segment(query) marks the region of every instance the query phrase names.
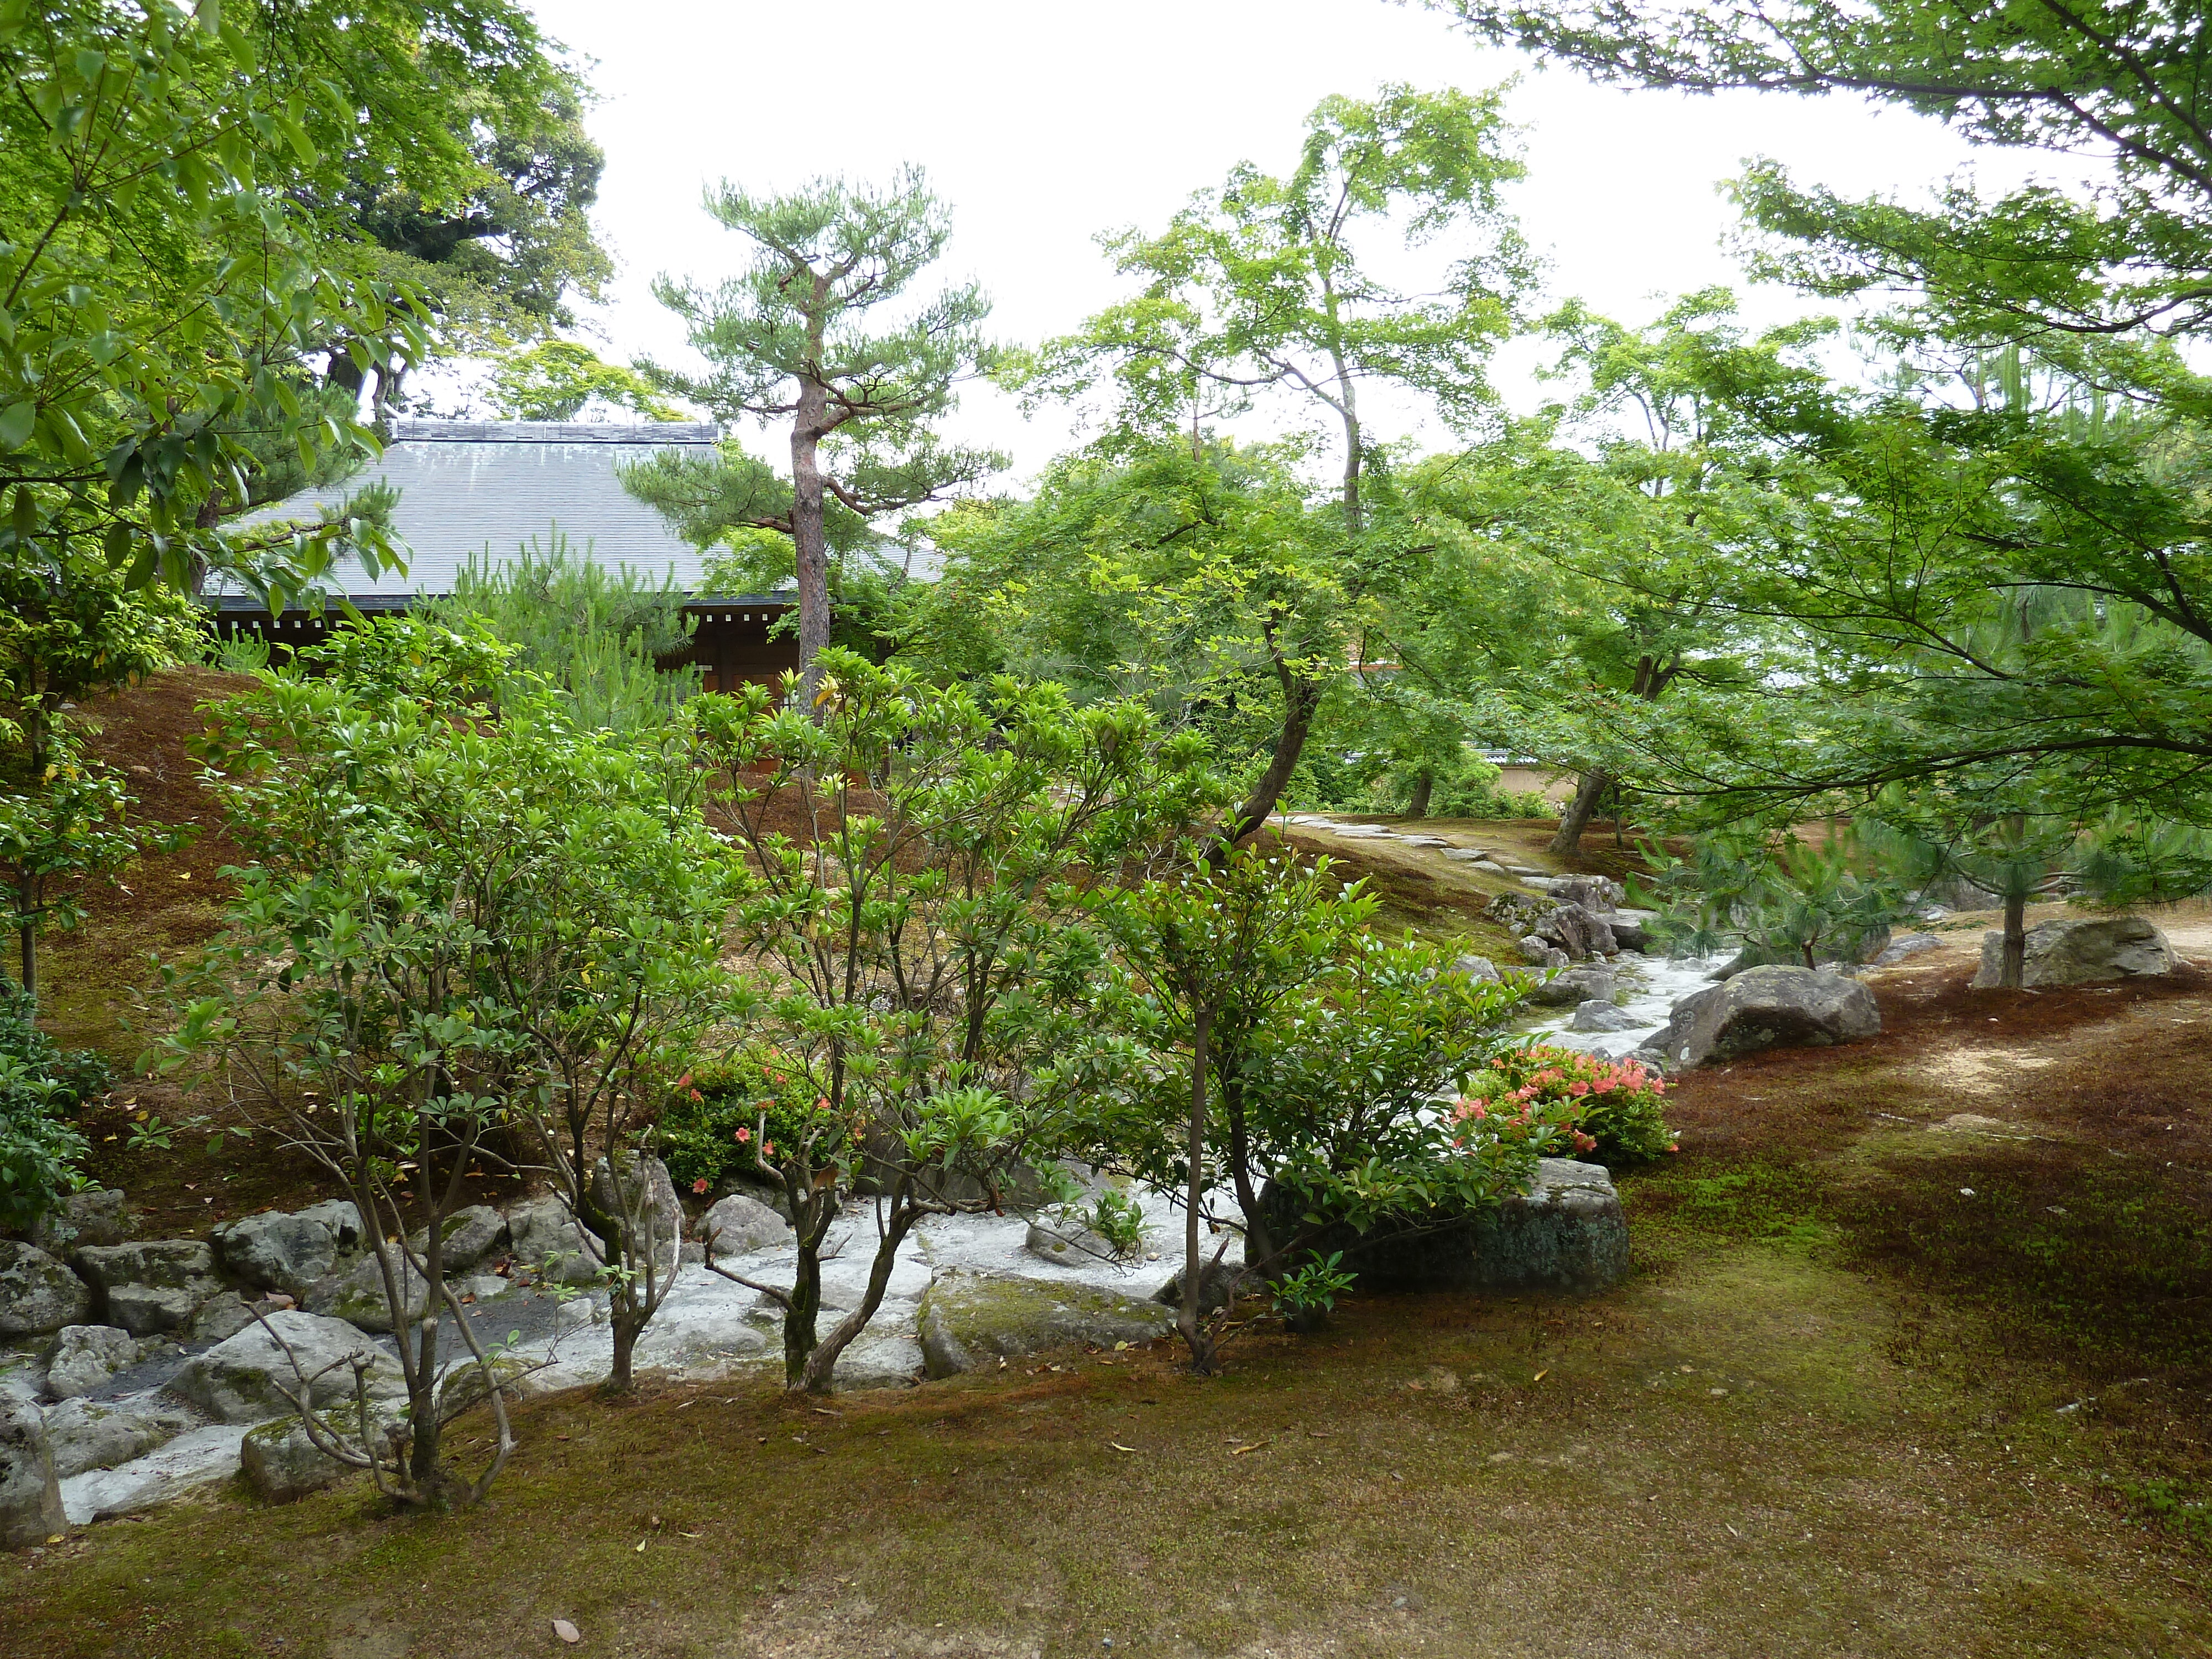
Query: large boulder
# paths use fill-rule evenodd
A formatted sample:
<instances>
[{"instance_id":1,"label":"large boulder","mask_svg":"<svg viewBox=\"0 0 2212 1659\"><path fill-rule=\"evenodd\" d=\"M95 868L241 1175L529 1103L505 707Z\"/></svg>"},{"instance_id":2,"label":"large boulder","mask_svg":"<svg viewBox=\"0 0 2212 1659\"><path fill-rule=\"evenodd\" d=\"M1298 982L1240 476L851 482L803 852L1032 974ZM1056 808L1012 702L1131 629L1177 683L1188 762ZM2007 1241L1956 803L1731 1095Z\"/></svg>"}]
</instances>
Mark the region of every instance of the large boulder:
<instances>
[{"instance_id":1,"label":"large boulder","mask_svg":"<svg viewBox=\"0 0 2212 1659\"><path fill-rule=\"evenodd\" d=\"M123 1330L111 1326L77 1324L65 1327L58 1333L47 1379L47 1389L57 1399L66 1400L98 1391L106 1386L112 1376L137 1364L144 1345Z\"/></svg>"},{"instance_id":2,"label":"large boulder","mask_svg":"<svg viewBox=\"0 0 2212 1659\"><path fill-rule=\"evenodd\" d=\"M264 1423L247 1431L240 1445L240 1462L247 1481L263 1498L272 1503L289 1503L331 1485L356 1470L319 1449L298 1418L295 1415Z\"/></svg>"},{"instance_id":3,"label":"large boulder","mask_svg":"<svg viewBox=\"0 0 2212 1659\"><path fill-rule=\"evenodd\" d=\"M1600 875L1577 874L1540 878L1532 882L1563 904L1579 905L1595 915L1609 916L1626 895L1622 884Z\"/></svg>"},{"instance_id":4,"label":"large boulder","mask_svg":"<svg viewBox=\"0 0 2212 1659\"><path fill-rule=\"evenodd\" d=\"M1602 1167L1564 1159L1541 1158L1525 1192L1478 1216L1377 1224L1363 1234L1346 1223L1336 1223L1310 1244L1320 1256L1341 1252L1343 1269L1354 1273L1358 1291L1454 1289L1591 1291L1615 1283L1627 1269L1628 1237L1623 1209L1609 1175ZM1293 1237L1305 1205L1302 1198L1271 1184L1261 1194L1262 1210L1277 1237Z\"/></svg>"},{"instance_id":5,"label":"large boulder","mask_svg":"<svg viewBox=\"0 0 2212 1659\"><path fill-rule=\"evenodd\" d=\"M580 1285L596 1281L599 1273L599 1244L577 1224L565 1202L557 1196L550 1195L513 1206L507 1214L512 1235L512 1255L517 1268L526 1268L532 1277L547 1283Z\"/></svg>"},{"instance_id":6,"label":"large boulder","mask_svg":"<svg viewBox=\"0 0 2212 1659\"><path fill-rule=\"evenodd\" d=\"M921 1300L918 1326L926 1374L932 1378L949 1376L997 1358L1011 1358L1059 1346L1146 1341L1173 1331L1173 1315L1166 1307L1136 1295L1090 1285L1023 1278L949 1273L935 1279Z\"/></svg>"},{"instance_id":7,"label":"large boulder","mask_svg":"<svg viewBox=\"0 0 2212 1659\"><path fill-rule=\"evenodd\" d=\"M226 1424L254 1424L295 1410L284 1390L297 1394L303 1379L309 1379L312 1404L324 1407L351 1400L354 1389L353 1355L367 1355L371 1362L364 1380L372 1400L392 1399L405 1392L398 1361L347 1322L294 1310L269 1314L267 1322L291 1350L290 1358L259 1322L187 1361L167 1386L170 1393Z\"/></svg>"},{"instance_id":8,"label":"large boulder","mask_svg":"<svg viewBox=\"0 0 2212 1659\"><path fill-rule=\"evenodd\" d=\"M1481 983L1498 983L1501 978L1498 969L1490 959L1480 956L1469 954L1458 957L1452 964L1452 970L1475 982Z\"/></svg>"},{"instance_id":9,"label":"large boulder","mask_svg":"<svg viewBox=\"0 0 2212 1659\"><path fill-rule=\"evenodd\" d=\"M717 1257L781 1248L793 1243L795 1236L790 1224L778 1212L754 1197L737 1192L722 1198L708 1209L697 1231Z\"/></svg>"},{"instance_id":10,"label":"large boulder","mask_svg":"<svg viewBox=\"0 0 2212 1659\"><path fill-rule=\"evenodd\" d=\"M1915 932L1895 937L1871 958L1870 965L1876 967L1893 966L1915 957L1942 948L1945 941L1939 936L1930 933Z\"/></svg>"},{"instance_id":11,"label":"large boulder","mask_svg":"<svg viewBox=\"0 0 2212 1659\"><path fill-rule=\"evenodd\" d=\"M358 1206L349 1199L331 1199L319 1201L296 1212L300 1219L319 1223L328 1230L339 1253L344 1254L363 1248L366 1241Z\"/></svg>"},{"instance_id":12,"label":"large boulder","mask_svg":"<svg viewBox=\"0 0 2212 1659\"><path fill-rule=\"evenodd\" d=\"M1749 968L1724 982L1692 994L1674 1005L1668 1025L1650 1042L1672 1064L1686 1067L1778 1046L1822 1046L1870 1037L1881 1030L1881 1018L1874 994L1863 983L1838 973L1776 964Z\"/></svg>"},{"instance_id":13,"label":"large boulder","mask_svg":"<svg viewBox=\"0 0 2212 1659\"><path fill-rule=\"evenodd\" d=\"M312 1314L344 1321L361 1330L386 1334L395 1329L393 1312L382 1268L374 1252L362 1255L346 1270L317 1282L304 1297L304 1306ZM404 1253L393 1245L389 1250L404 1307L404 1323L411 1325L427 1316L436 1291L408 1261Z\"/></svg>"},{"instance_id":14,"label":"large boulder","mask_svg":"<svg viewBox=\"0 0 2212 1659\"><path fill-rule=\"evenodd\" d=\"M1570 959L1565 951L1532 933L1516 939L1516 945L1524 962L1528 965L1540 969L1564 969L1570 965Z\"/></svg>"},{"instance_id":15,"label":"large boulder","mask_svg":"<svg viewBox=\"0 0 2212 1659\"><path fill-rule=\"evenodd\" d=\"M686 1220L681 1202L665 1164L657 1158L645 1157L629 1166L618 1188L606 1158L600 1158L592 1172L592 1201L610 1213L620 1213L625 1209L624 1198L635 1208L635 1225L649 1224L654 1242L653 1254L665 1270L675 1264Z\"/></svg>"},{"instance_id":16,"label":"large boulder","mask_svg":"<svg viewBox=\"0 0 2212 1659\"><path fill-rule=\"evenodd\" d=\"M0 1548L19 1548L41 1542L67 1528L58 1482L40 1410L35 1404L0 1393Z\"/></svg>"},{"instance_id":17,"label":"large boulder","mask_svg":"<svg viewBox=\"0 0 2212 1659\"><path fill-rule=\"evenodd\" d=\"M201 1240L162 1240L79 1249L71 1255L72 1263L98 1293L106 1321L140 1337L185 1328L201 1305L227 1288L217 1274L210 1245Z\"/></svg>"},{"instance_id":18,"label":"large boulder","mask_svg":"<svg viewBox=\"0 0 2212 1659\"><path fill-rule=\"evenodd\" d=\"M1553 1290L1587 1291L1605 1289L1626 1275L1629 1263L1629 1237L1622 1205L1608 1172L1602 1166L1559 1158L1543 1158L1530 1187L1478 1220L1473 1231L1474 1281L1480 1288L1498 1291Z\"/></svg>"},{"instance_id":19,"label":"large boulder","mask_svg":"<svg viewBox=\"0 0 2212 1659\"><path fill-rule=\"evenodd\" d=\"M44 1213L33 1227L31 1242L55 1255L65 1255L70 1249L83 1246L110 1245L126 1242L136 1231L136 1221L125 1212L125 1195L121 1190L93 1188L66 1195L59 1204Z\"/></svg>"},{"instance_id":20,"label":"large boulder","mask_svg":"<svg viewBox=\"0 0 2212 1659\"><path fill-rule=\"evenodd\" d=\"M1637 1029L1641 1022L1609 1001L1589 1000L1578 1005L1567 1029L1576 1032L1611 1033Z\"/></svg>"},{"instance_id":21,"label":"large boulder","mask_svg":"<svg viewBox=\"0 0 2212 1659\"><path fill-rule=\"evenodd\" d=\"M331 1273L339 1253L331 1229L320 1218L273 1211L239 1218L216 1228L210 1237L225 1270L252 1285L301 1297L319 1280Z\"/></svg>"},{"instance_id":22,"label":"large boulder","mask_svg":"<svg viewBox=\"0 0 2212 1659\"><path fill-rule=\"evenodd\" d=\"M1531 988L1528 1000L1536 1006L1575 1007L1589 1001L1610 1002L1617 988L1617 980L1613 971L1600 965L1568 969Z\"/></svg>"},{"instance_id":23,"label":"large boulder","mask_svg":"<svg viewBox=\"0 0 2212 1659\"><path fill-rule=\"evenodd\" d=\"M152 1398L102 1404L76 1397L46 1409L44 1421L58 1479L66 1480L91 1469L113 1467L143 1455L191 1427L193 1419L179 1406Z\"/></svg>"},{"instance_id":24,"label":"large boulder","mask_svg":"<svg viewBox=\"0 0 2212 1659\"><path fill-rule=\"evenodd\" d=\"M2171 974L2174 958L2164 934L2148 921L2139 917L2053 921L2027 931L2022 984L2025 989L2110 982ZM1981 965L1972 982L1973 988L1994 988L2001 984L2003 933L1994 931L1984 934Z\"/></svg>"},{"instance_id":25,"label":"large boulder","mask_svg":"<svg viewBox=\"0 0 2212 1659\"><path fill-rule=\"evenodd\" d=\"M92 1310L94 1297L85 1283L52 1255L31 1244L0 1239L0 1339L43 1335L85 1321Z\"/></svg>"},{"instance_id":26,"label":"large boulder","mask_svg":"<svg viewBox=\"0 0 2212 1659\"><path fill-rule=\"evenodd\" d=\"M1537 921L1533 930L1537 937L1565 951L1571 960L1583 961L1594 957L1614 954L1620 949L1608 922L1579 902L1561 903Z\"/></svg>"},{"instance_id":27,"label":"large boulder","mask_svg":"<svg viewBox=\"0 0 2212 1659\"><path fill-rule=\"evenodd\" d=\"M441 1267L446 1277L466 1273L508 1244L511 1236L507 1219L489 1206L479 1205L465 1207L447 1217L441 1226ZM413 1249L419 1254L428 1247L428 1230L421 1230L410 1239Z\"/></svg>"}]
</instances>

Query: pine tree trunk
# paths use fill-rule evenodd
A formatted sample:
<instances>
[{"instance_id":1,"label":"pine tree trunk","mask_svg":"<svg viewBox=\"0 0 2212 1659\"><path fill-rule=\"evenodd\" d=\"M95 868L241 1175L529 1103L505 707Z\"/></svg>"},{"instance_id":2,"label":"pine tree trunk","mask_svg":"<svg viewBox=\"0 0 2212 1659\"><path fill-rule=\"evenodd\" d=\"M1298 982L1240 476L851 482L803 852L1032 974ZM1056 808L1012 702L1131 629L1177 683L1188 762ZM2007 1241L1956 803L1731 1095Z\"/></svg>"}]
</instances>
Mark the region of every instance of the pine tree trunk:
<instances>
[{"instance_id":1,"label":"pine tree trunk","mask_svg":"<svg viewBox=\"0 0 2212 1659\"><path fill-rule=\"evenodd\" d=\"M2020 893L2007 896L2004 907L2000 985L2002 988L2021 989L2024 982L2026 894Z\"/></svg>"},{"instance_id":2,"label":"pine tree trunk","mask_svg":"<svg viewBox=\"0 0 2212 1659\"><path fill-rule=\"evenodd\" d=\"M810 703L818 678L814 659L830 644L830 620L827 580L828 563L824 524L824 486L819 467L818 436L826 416L827 398L821 386L804 383L791 434L793 486L791 521L795 558L801 670Z\"/></svg>"},{"instance_id":3,"label":"pine tree trunk","mask_svg":"<svg viewBox=\"0 0 2212 1659\"><path fill-rule=\"evenodd\" d=\"M1555 856L1569 856L1579 851L1579 842L1603 793L1612 785L1613 780L1602 771L1592 770L1582 775L1575 794L1563 817L1559 829L1547 845L1547 850Z\"/></svg>"}]
</instances>

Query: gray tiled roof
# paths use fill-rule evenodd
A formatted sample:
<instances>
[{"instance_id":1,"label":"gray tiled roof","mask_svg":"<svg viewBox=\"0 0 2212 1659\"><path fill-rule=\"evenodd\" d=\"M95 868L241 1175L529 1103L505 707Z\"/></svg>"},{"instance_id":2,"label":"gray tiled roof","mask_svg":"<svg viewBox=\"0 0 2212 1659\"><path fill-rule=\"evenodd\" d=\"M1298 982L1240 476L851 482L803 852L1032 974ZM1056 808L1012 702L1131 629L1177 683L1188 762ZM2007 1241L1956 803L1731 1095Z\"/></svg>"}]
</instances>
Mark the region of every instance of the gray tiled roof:
<instances>
[{"instance_id":1,"label":"gray tiled roof","mask_svg":"<svg viewBox=\"0 0 2212 1659\"><path fill-rule=\"evenodd\" d=\"M350 560L325 579L325 587L357 598L447 593L471 557L510 558L533 538L547 542L556 530L609 568L626 565L653 580L672 572L678 586L696 591L704 563L701 551L673 533L657 511L628 494L616 468L672 446L708 447L716 441L716 427L704 422L613 423L436 421L398 420L381 459L337 486L302 493L244 517L241 526L310 516L372 483L387 483L400 492L392 520L396 539L409 551L405 575L386 571L372 580Z\"/></svg>"}]
</instances>

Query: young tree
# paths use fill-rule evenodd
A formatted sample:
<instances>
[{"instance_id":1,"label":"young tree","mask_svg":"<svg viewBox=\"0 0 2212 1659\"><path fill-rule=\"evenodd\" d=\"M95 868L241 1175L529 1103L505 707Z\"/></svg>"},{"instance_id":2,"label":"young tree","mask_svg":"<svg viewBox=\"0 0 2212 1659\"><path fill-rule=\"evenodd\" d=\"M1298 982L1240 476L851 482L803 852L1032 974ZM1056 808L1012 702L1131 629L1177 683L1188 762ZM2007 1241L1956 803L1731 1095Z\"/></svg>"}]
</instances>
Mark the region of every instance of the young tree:
<instances>
[{"instance_id":1,"label":"young tree","mask_svg":"<svg viewBox=\"0 0 2212 1659\"><path fill-rule=\"evenodd\" d=\"M565 339L547 339L501 359L490 379L490 395L496 410L506 418L530 421L569 422L594 400L659 421L680 421L687 416L635 369L604 362L588 346Z\"/></svg>"},{"instance_id":2,"label":"young tree","mask_svg":"<svg viewBox=\"0 0 2212 1659\"><path fill-rule=\"evenodd\" d=\"M1343 1223L1363 1233L1382 1220L1417 1228L1475 1213L1510 1190L1561 1131L1540 1124L1532 1138L1504 1121L1476 1131L1435 1109L1436 1097L1471 1066L1520 997L1520 987L1480 983L1451 970L1441 950L1379 941L1370 933L1374 898L1356 888L1341 893L1326 860L1303 866L1279 849L1254 844L1162 878L1128 895L1116 919L1125 957L1147 996L1130 1009L1156 1058L1146 1082L1108 1109L1098 1132L1102 1152L1157 1184L1181 1188L1186 1224L1177 1324L1200 1375L1216 1369L1220 1328L1235 1298L1219 1294L1222 1261L1231 1241L1243 1239L1243 1277L1282 1282L1305 1269L1293 1265L1327 1230ZM1225 1224L1212 1207L1218 1188L1233 1197L1238 1214ZM1208 1228L1224 1234L1208 1258L1203 1244Z\"/></svg>"},{"instance_id":3,"label":"young tree","mask_svg":"<svg viewBox=\"0 0 2212 1659\"><path fill-rule=\"evenodd\" d=\"M1093 317L1078 334L1050 343L1021 367L1030 395L1075 396L1104 379L1117 389L1119 428L1155 441L1182 425L1194 463L1204 457L1203 414L1235 414L1263 390L1287 394L1293 407L1330 425L1339 447L1342 583L1353 589L1371 516L1366 482L1379 451L1360 409L1363 390L1381 382L1414 389L1456 425L1472 422L1487 409L1486 358L1510 328L1533 267L1500 199L1500 186L1521 176L1497 94L1420 93L1394 85L1370 102L1330 98L1310 116L1297 167L1281 179L1241 165L1219 191L1202 192L1156 238L1129 231L1107 240L1121 270L1146 283L1139 296ZM1273 757L1237 815L1231 839L1249 835L1267 819L1296 767L1323 698L1326 677L1286 676ZM1359 243L1388 226L1411 246L1448 238L1461 254L1436 298L1411 298L1383 282L1363 262Z\"/></svg>"},{"instance_id":4,"label":"young tree","mask_svg":"<svg viewBox=\"0 0 2212 1659\"><path fill-rule=\"evenodd\" d=\"M703 377L643 366L650 378L724 419L789 417L789 478L728 441L712 460L666 452L629 471L625 483L702 547L744 528L770 529L791 538L796 563L801 661L811 689L814 659L830 643L829 550L864 537L869 520L942 497L1005 466L1003 456L942 442L932 426L954 406L958 384L990 369L996 352L981 332L989 304L975 283L948 288L889 319L882 317L939 258L951 234L950 218L919 169L908 168L884 190L823 179L786 197L757 198L726 182L708 194L707 211L755 247L748 269L712 288L658 278L655 295L686 321L690 343L711 365Z\"/></svg>"},{"instance_id":5,"label":"young tree","mask_svg":"<svg viewBox=\"0 0 2212 1659\"><path fill-rule=\"evenodd\" d=\"M815 1393L830 1388L837 1359L877 1311L903 1240L926 1216L999 1210L1042 1189L1035 1168L1065 1146L1077 1103L1131 1058L1095 1014L1111 982L1106 944L1092 915L1095 892L1119 870L1138 871L1214 794L1194 740L1161 740L1143 711L1127 703L1074 710L1057 687L931 688L903 671L833 650L820 658L816 718L761 686L694 703L705 755L726 790L722 803L752 884L732 914L735 939L754 971L740 1008L752 1031L736 1063L761 1092L757 1121L735 1134L787 1197L797 1235L798 1262L789 1286L759 1284L709 1261L716 1270L761 1291L783 1310L787 1386ZM858 1302L823 1334L822 1249L841 1204L865 1182L876 1208L876 1252Z\"/></svg>"},{"instance_id":6,"label":"young tree","mask_svg":"<svg viewBox=\"0 0 2212 1659\"><path fill-rule=\"evenodd\" d=\"M1341 524L1334 501L1316 502L1283 451L1212 444L1199 456L1164 437L1071 458L1050 469L1032 501L956 507L933 524L933 539L950 554L945 578L919 607L908 648L944 672L1051 677L1087 699L1142 696L1164 718L1205 733L1221 766L1249 780L1236 822L1248 830L1271 808L1287 783L1323 697L1346 673L1360 610L1343 586Z\"/></svg>"}]
</instances>

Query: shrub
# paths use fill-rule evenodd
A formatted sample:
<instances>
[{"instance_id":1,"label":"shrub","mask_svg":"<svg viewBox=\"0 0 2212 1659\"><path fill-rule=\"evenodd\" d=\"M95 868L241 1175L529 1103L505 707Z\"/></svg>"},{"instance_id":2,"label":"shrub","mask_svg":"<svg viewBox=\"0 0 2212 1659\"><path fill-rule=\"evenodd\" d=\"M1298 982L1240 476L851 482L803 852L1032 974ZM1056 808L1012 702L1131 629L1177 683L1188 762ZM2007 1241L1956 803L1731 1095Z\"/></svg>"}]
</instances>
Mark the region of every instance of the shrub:
<instances>
[{"instance_id":1,"label":"shrub","mask_svg":"<svg viewBox=\"0 0 2212 1659\"><path fill-rule=\"evenodd\" d=\"M803 1077L797 1078L781 1054L763 1050L738 1058L696 1065L678 1085L659 1121L659 1153L678 1187L701 1194L733 1180L775 1181L760 1161L760 1146L798 1146L810 1130L815 1131L824 1160L843 1158L852 1145L849 1132L834 1137L834 1144L817 1139L822 1127Z\"/></svg>"},{"instance_id":2,"label":"shrub","mask_svg":"<svg viewBox=\"0 0 2212 1659\"><path fill-rule=\"evenodd\" d=\"M35 1000L21 988L0 981L0 1231L26 1231L64 1194L81 1185L78 1166L88 1149L86 1139L65 1117L107 1087L112 1076L106 1061L94 1051L61 1051L33 1023Z\"/></svg>"},{"instance_id":3,"label":"shrub","mask_svg":"<svg viewBox=\"0 0 2212 1659\"><path fill-rule=\"evenodd\" d=\"M1469 1078L1455 1115L1461 1122L1500 1120L1509 1122L1549 1117L1562 1109L1573 1147L1609 1164L1640 1161L1675 1151L1675 1139L1662 1116L1665 1082L1635 1060L1610 1060L1553 1045L1538 1043L1507 1049Z\"/></svg>"}]
</instances>

